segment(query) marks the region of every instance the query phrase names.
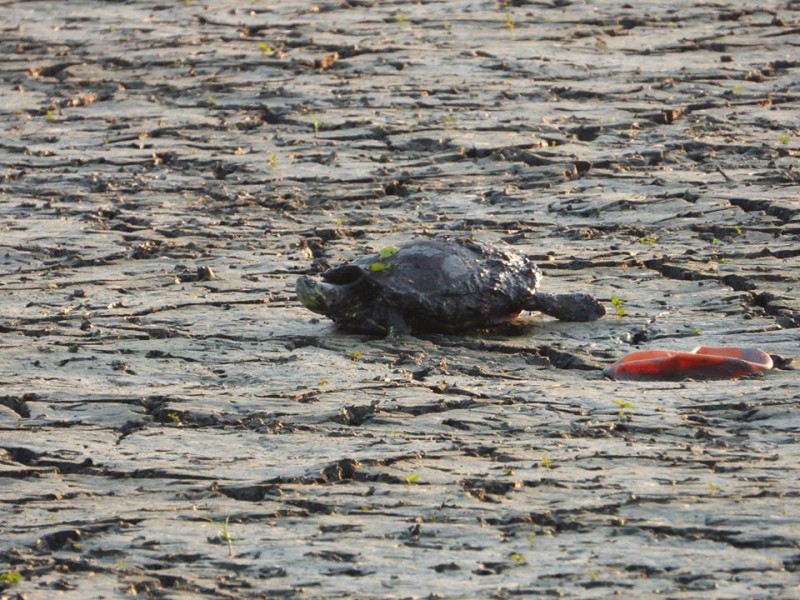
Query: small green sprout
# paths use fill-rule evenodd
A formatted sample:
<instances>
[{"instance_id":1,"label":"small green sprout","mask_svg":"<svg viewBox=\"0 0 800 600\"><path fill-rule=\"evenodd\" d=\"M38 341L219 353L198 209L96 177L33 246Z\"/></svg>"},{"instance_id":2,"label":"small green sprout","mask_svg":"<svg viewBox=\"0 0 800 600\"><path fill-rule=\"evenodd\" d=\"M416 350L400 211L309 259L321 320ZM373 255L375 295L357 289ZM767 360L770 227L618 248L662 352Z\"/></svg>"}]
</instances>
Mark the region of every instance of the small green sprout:
<instances>
[{"instance_id":1,"label":"small green sprout","mask_svg":"<svg viewBox=\"0 0 800 600\"><path fill-rule=\"evenodd\" d=\"M346 354L352 361L356 362L360 360L363 356L363 352L358 350L348 350L347 349Z\"/></svg>"},{"instance_id":2,"label":"small green sprout","mask_svg":"<svg viewBox=\"0 0 800 600\"><path fill-rule=\"evenodd\" d=\"M509 31L509 32L512 36L514 35L515 27L515 23L511 14L507 13L504 18L504 20L505 24Z\"/></svg>"},{"instance_id":3,"label":"small green sprout","mask_svg":"<svg viewBox=\"0 0 800 600\"><path fill-rule=\"evenodd\" d=\"M625 316L625 310L624 306L626 302L617 296L615 295L611 297L611 302L615 309L616 314L620 317Z\"/></svg>"},{"instance_id":4,"label":"small green sprout","mask_svg":"<svg viewBox=\"0 0 800 600\"><path fill-rule=\"evenodd\" d=\"M72 549L76 552L81 552L82 550L82 545L80 542L76 541L71 544Z\"/></svg>"},{"instance_id":5,"label":"small green sprout","mask_svg":"<svg viewBox=\"0 0 800 600\"><path fill-rule=\"evenodd\" d=\"M369 265L369 272L379 272L387 270L392 268L392 263L386 263L377 261Z\"/></svg>"},{"instance_id":6,"label":"small green sprout","mask_svg":"<svg viewBox=\"0 0 800 600\"><path fill-rule=\"evenodd\" d=\"M553 147L557 147L558 145L558 144L557 140L554 139L550 141L550 146Z\"/></svg>"},{"instance_id":7,"label":"small green sprout","mask_svg":"<svg viewBox=\"0 0 800 600\"><path fill-rule=\"evenodd\" d=\"M590 568L587 572L587 574L590 579L594 581L598 580L601 574L600 570L596 568Z\"/></svg>"},{"instance_id":8,"label":"small green sprout","mask_svg":"<svg viewBox=\"0 0 800 600\"><path fill-rule=\"evenodd\" d=\"M258 44L258 48L261 50L264 55L270 55L274 53L275 51L273 47L267 43L261 40Z\"/></svg>"},{"instance_id":9,"label":"small green sprout","mask_svg":"<svg viewBox=\"0 0 800 600\"><path fill-rule=\"evenodd\" d=\"M207 99L207 104L210 106L215 106L217 105L217 101L216 97L212 95Z\"/></svg>"},{"instance_id":10,"label":"small green sprout","mask_svg":"<svg viewBox=\"0 0 800 600\"><path fill-rule=\"evenodd\" d=\"M227 544L230 558L234 557L232 542L232 538L229 527L229 521L230 517L228 515L223 523L219 535L220 539L221 539Z\"/></svg>"},{"instance_id":11,"label":"small green sprout","mask_svg":"<svg viewBox=\"0 0 800 600\"><path fill-rule=\"evenodd\" d=\"M551 459L546 456L542 456L540 460L540 465L544 468L549 470L553 468L553 464L551 460Z\"/></svg>"},{"instance_id":12,"label":"small green sprout","mask_svg":"<svg viewBox=\"0 0 800 600\"><path fill-rule=\"evenodd\" d=\"M53 122L57 120L57 114L55 110L50 110L45 114L46 121L51 122Z\"/></svg>"},{"instance_id":13,"label":"small green sprout","mask_svg":"<svg viewBox=\"0 0 800 600\"><path fill-rule=\"evenodd\" d=\"M319 119L316 114L312 114L311 117L311 121L314 131L316 137L319 133L320 127L320 123Z\"/></svg>"},{"instance_id":14,"label":"small green sprout","mask_svg":"<svg viewBox=\"0 0 800 600\"><path fill-rule=\"evenodd\" d=\"M614 404L618 406L619 410L618 414L620 418L624 417L626 409L631 409L635 406L629 401L618 400L614 400Z\"/></svg>"},{"instance_id":15,"label":"small green sprout","mask_svg":"<svg viewBox=\"0 0 800 600\"><path fill-rule=\"evenodd\" d=\"M279 165L279 160L276 154L272 153L274 154L270 154L267 158L266 161L269 166L273 168L277 168Z\"/></svg>"},{"instance_id":16,"label":"small green sprout","mask_svg":"<svg viewBox=\"0 0 800 600\"><path fill-rule=\"evenodd\" d=\"M456 125L456 121L455 117L451 114L446 114L441 120L442 124L447 127L451 127Z\"/></svg>"},{"instance_id":17,"label":"small green sprout","mask_svg":"<svg viewBox=\"0 0 800 600\"><path fill-rule=\"evenodd\" d=\"M345 221L345 220L344 216L338 216L335 220L335 224L336 226L340 226L344 225Z\"/></svg>"},{"instance_id":18,"label":"small green sprout","mask_svg":"<svg viewBox=\"0 0 800 600\"><path fill-rule=\"evenodd\" d=\"M323 378L320 378L318 382L318 386L323 387L329 385L329 381Z\"/></svg>"},{"instance_id":19,"label":"small green sprout","mask_svg":"<svg viewBox=\"0 0 800 600\"><path fill-rule=\"evenodd\" d=\"M738 94L742 92L743 88L743 86L741 85L736 85L732 87L731 92L733 94Z\"/></svg>"},{"instance_id":20,"label":"small green sprout","mask_svg":"<svg viewBox=\"0 0 800 600\"><path fill-rule=\"evenodd\" d=\"M708 492L709 496L718 496L720 489L718 486L713 483L709 483L708 486Z\"/></svg>"},{"instance_id":21,"label":"small green sprout","mask_svg":"<svg viewBox=\"0 0 800 600\"><path fill-rule=\"evenodd\" d=\"M420 481L421 478L419 474L412 474L405 477L405 479L406 483L410 485L414 484Z\"/></svg>"},{"instance_id":22,"label":"small green sprout","mask_svg":"<svg viewBox=\"0 0 800 600\"><path fill-rule=\"evenodd\" d=\"M710 243L713 245L721 245L722 243L722 241L715 237L713 237Z\"/></svg>"},{"instance_id":23,"label":"small green sprout","mask_svg":"<svg viewBox=\"0 0 800 600\"><path fill-rule=\"evenodd\" d=\"M173 411L166 414L166 417L174 423L174 424L179 425L181 424L181 419L180 415L176 412Z\"/></svg>"},{"instance_id":24,"label":"small green sprout","mask_svg":"<svg viewBox=\"0 0 800 600\"><path fill-rule=\"evenodd\" d=\"M508 477L513 476L515 473L514 468L510 466L506 466L503 470L503 474Z\"/></svg>"},{"instance_id":25,"label":"small green sprout","mask_svg":"<svg viewBox=\"0 0 800 600\"><path fill-rule=\"evenodd\" d=\"M408 18L405 14L401 13L398 13L395 19L397 24L401 26L409 25L408 24Z\"/></svg>"},{"instance_id":26,"label":"small green sprout","mask_svg":"<svg viewBox=\"0 0 800 600\"><path fill-rule=\"evenodd\" d=\"M736 225L735 227L734 225L734 230L738 236L743 234L743 229L740 225Z\"/></svg>"},{"instance_id":27,"label":"small green sprout","mask_svg":"<svg viewBox=\"0 0 800 600\"><path fill-rule=\"evenodd\" d=\"M787 132L782 132L779 136L778 138L779 142L784 143L782 144L787 144L791 141L791 137L789 133Z\"/></svg>"},{"instance_id":28,"label":"small green sprout","mask_svg":"<svg viewBox=\"0 0 800 600\"><path fill-rule=\"evenodd\" d=\"M0 585L4 585L8 586L13 585L19 583L23 579L22 575L19 571L13 570L11 571L7 571L0 573Z\"/></svg>"},{"instance_id":29,"label":"small green sprout","mask_svg":"<svg viewBox=\"0 0 800 600\"><path fill-rule=\"evenodd\" d=\"M702 329L698 327L695 327L693 330L694 335L698 336L702 335Z\"/></svg>"},{"instance_id":30,"label":"small green sprout","mask_svg":"<svg viewBox=\"0 0 800 600\"><path fill-rule=\"evenodd\" d=\"M516 563L520 565L527 564L527 559L523 554L516 552L512 552L507 556Z\"/></svg>"},{"instance_id":31,"label":"small green sprout","mask_svg":"<svg viewBox=\"0 0 800 600\"><path fill-rule=\"evenodd\" d=\"M389 246L382 249L379 254L379 258L382 259L388 258L399 252L399 248L395 246Z\"/></svg>"},{"instance_id":32,"label":"small green sprout","mask_svg":"<svg viewBox=\"0 0 800 600\"><path fill-rule=\"evenodd\" d=\"M655 245L658 239L656 235L651 234L647 234L649 235L643 236L638 238L638 242L644 244L651 245Z\"/></svg>"}]
</instances>

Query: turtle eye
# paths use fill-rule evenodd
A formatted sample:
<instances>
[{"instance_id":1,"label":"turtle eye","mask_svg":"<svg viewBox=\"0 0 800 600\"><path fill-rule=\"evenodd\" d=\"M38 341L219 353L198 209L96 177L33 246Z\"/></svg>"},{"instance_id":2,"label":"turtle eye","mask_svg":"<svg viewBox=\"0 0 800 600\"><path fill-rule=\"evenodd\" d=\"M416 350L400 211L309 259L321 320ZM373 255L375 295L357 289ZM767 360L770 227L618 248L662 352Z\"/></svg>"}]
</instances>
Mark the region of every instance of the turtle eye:
<instances>
[{"instance_id":1,"label":"turtle eye","mask_svg":"<svg viewBox=\"0 0 800 600\"><path fill-rule=\"evenodd\" d=\"M344 265L339 267L335 267L324 272L322 276L325 281L337 285L349 285L355 283L360 280L364 273L360 267L353 265Z\"/></svg>"}]
</instances>

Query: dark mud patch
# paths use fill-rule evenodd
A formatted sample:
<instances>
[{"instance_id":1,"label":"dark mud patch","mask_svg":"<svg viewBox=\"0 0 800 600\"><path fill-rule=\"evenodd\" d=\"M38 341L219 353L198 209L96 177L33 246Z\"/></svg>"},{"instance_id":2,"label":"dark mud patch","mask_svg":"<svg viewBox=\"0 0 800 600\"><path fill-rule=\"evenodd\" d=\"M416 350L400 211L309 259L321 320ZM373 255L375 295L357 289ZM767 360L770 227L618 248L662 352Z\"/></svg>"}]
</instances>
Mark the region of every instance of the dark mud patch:
<instances>
[{"instance_id":1,"label":"dark mud patch","mask_svg":"<svg viewBox=\"0 0 800 600\"><path fill-rule=\"evenodd\" d=\"M791 596L798 586L798 295L798 6L793 2L652 6L621 3L429 2L423 4L187 2L165 5L134 1L109 8L91 3L4 2L0 41L1 156L0 207L0 479L0 597L33 597L414 597L667 595L673 598ZM541 264L547 292L584 290L602 298L611 314L595 324L564 323L534 315L509 328L457 336L378 338L341 334L303 309L293 295L295 278L414 237L445 234L509 243ZM775 355L778 370L740 382L624 384L601 379L600 369L634 347L748 344Z\"/></svg>"}]
</instances>

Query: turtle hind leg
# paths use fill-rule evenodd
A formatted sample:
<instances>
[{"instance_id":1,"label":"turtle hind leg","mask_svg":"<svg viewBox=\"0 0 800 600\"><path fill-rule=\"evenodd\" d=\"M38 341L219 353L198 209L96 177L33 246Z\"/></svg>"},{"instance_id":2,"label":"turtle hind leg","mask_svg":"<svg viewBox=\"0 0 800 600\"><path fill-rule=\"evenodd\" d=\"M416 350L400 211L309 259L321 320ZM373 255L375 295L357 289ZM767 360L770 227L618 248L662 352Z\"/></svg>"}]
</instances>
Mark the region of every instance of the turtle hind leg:
<instances>
[{"instance_id":1,"label":"turtle hind leg","mask_svg":"<svg viewBox=\"0 0 800 600\"><path fill-rule=\"evenodd\" d=\"M539 292L535 294L525 307L529 310L542 312L563 321L577 321L581 322L597 320L606 314L606 308L592 296L586 293L549 294Z\"/></svg>"}]
</instances>

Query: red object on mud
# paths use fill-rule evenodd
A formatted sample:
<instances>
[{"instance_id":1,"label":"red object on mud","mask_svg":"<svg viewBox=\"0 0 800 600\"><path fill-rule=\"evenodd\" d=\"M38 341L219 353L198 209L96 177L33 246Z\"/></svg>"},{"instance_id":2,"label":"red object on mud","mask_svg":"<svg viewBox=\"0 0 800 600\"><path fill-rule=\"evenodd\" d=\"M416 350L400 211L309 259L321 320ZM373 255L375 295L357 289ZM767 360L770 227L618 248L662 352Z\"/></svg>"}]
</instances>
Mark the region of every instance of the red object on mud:
<instances>
[{"instance_id":1,"label":"red object on mud","mask_svg":"<svg viewBox=\"0 0 800 600\"><path fill-rule=\"evenodd\" d=\"M686 379L705 380L737 379L744 376L773 368L772 357L757 348L727 347L710 347L700 346L688 352L664 350L645 350L629 353L604 370L603 374L607 377L619 380L658 381L678 381Z\"/></svg>"}]
</instances>

